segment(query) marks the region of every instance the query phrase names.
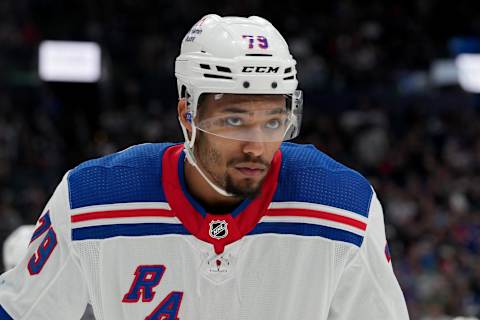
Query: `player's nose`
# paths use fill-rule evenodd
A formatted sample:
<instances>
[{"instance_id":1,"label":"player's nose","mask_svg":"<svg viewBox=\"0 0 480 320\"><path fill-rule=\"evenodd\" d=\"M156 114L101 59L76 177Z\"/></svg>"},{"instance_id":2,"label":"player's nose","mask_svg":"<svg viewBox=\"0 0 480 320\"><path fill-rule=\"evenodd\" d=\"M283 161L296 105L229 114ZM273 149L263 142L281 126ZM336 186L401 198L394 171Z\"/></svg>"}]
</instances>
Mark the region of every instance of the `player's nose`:
<instances>
[{"instance_id":1,"label":"player's nose","mask_svg":"<svg viewBox=\"0 0 480 320\"><path fill-rule=\"evenodd\" d=\"M265 151L265 147L263 142L251 141L245 141L243 145L243 152L249 154L254 157L258 157L262 155L263 155L264 151Z\"/></svg>"}]
</instances>

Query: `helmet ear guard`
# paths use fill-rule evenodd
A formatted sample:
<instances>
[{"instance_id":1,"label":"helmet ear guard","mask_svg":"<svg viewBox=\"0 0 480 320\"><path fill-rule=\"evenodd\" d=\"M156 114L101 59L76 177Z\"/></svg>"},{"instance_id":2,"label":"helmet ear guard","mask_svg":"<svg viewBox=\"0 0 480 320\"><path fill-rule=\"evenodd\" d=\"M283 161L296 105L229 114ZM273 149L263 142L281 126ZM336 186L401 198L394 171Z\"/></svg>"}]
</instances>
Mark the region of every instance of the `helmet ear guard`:
<instances>
[{"instance_id":1,"label":"helmet ear guard","mask_svg":"<svg viewBox=\"0 0 480 320\"><path fill-rule=\"evenodd\" d=\"M186 86L182 85L180 90L179 99L184 99L185 101L186 107L186 111L184 117L184 118L187 122L192 123L193 119L192 101L192 97L189 93Z\"/></svg>"}]
</instances>

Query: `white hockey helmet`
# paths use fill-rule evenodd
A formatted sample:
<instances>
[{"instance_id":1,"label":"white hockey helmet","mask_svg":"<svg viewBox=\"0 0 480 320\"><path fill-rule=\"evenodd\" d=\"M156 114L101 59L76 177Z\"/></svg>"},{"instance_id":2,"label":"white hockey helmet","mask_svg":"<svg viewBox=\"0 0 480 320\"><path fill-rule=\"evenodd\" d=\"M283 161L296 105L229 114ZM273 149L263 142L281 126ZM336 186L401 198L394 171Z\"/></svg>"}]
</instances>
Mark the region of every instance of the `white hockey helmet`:
<instances>
[{"instance_id":1,"label":"white hockey helmet","mask_svg":"<svg viewBox=\"0 0 480 320\"><path fill-rule=\"evenodd\" d=\"M214 14L210 14L205 16L193 26L183 39L180 54L176 59L175 72L179 97L187 99L187 107L193 120L197 114L198 98L205 93L258 94L284 94L291 98L289 107L292 114L292 125L284 140L295 138L299 132L301 123L302 103L302 93L297 88L298 82L296 76L296 62L290 54L287 43L275 27L267 20L257 16L245 17L221 17Z\"/></svg>"},{"instance_id":2,"label":"white hockey helmet","mask_svg":"<svg viewBox=\"0 0 480 320\"><path fill-rule=\"evenodd\" d=\"M299 133L301 122L303 99L301 90L297 90L296 63L289 51L287 43L278 31L269 21L257 16L245 17L221 17L213 13L205 16L196 23L185 36L182 42L180 55L176 58L175 69L179 98L185 98L187 106L187 119L192 125L192 132L190 137L181 121L180 123L185 137L185 152L190 163L197 167L202 175L220 194L225 194L213 186L196 164L193 149L197 130L209 132L195 121L199 99L203 93L212 93L217 97L225 94L258 95L284 95L286 99L286 126L281 135L275 135L277 141L288 140L296 137ZM248 135L241 133L226 137L241 140L248 140Z\"/></svg>"}]
</instances>

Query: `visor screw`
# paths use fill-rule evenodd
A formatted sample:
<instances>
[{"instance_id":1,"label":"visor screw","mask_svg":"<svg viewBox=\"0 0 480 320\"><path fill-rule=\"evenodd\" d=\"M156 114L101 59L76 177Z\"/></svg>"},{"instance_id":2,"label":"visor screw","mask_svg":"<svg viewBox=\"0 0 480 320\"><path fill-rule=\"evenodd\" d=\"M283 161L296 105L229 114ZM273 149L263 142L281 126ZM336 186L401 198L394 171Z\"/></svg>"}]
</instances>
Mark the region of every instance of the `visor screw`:
<instances>
[{"instance_id":1,"label":"visor screw","mask_svg":"<svg viewBox=\"0 0 480 320\"><path fill-rule=\"evenodd\" d=\"M246 82L243 82L243 87L245 88L249 88L250 84L248 81L244 81Z\"/></svg>"},{"instance_id":2,"label":"visor screw","mask_svg":"<svg viewBox=\"0 0 480 320\"><path fill-rule=\"evenodd\" d=\"M277 82L272 82L271 86L273 89L277 88L278 85Z\"/></svg>"}]
</instances>

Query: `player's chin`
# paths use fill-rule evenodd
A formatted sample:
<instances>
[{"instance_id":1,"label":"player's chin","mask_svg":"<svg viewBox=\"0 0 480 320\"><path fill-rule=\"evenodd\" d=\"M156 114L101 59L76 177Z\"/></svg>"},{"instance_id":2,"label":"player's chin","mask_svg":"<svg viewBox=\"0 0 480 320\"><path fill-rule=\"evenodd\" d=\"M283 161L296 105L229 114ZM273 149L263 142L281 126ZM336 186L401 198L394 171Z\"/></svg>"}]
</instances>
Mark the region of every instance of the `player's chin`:
<instances>
[{"instance_id":1,"label":"player's chin","mask_svg":"<svg viewBox=\"0 0 480 320\"><path fill-rule=\"evenodd\" d=\"M256 190L261 188L261 184L263 183L264 178L263 176L260 176L256 177L235 177L231 179L232 183L235 187L236 189L241 190L248 193L251 192L255 192Z\"/></svg>"},{"instance_id":2,"label":"player's chin","mask_svg":"<svg viewBox=\"0 0 480 320\"><path fill-rule=\"evenodd\" d=\"M244 180L243 178L239 184L240 188L246 191L247 192L252 192L258 189L260 189L261 186L260 185L262 181L262 179L257 179L245 178Z\"/></svg>"},{"instance_id":3,"label":"player's chin","mask_svg":"<svg viewBox=\"0 0 480 320\"><path fill-rule=\"evenodd\" d=\"M261 187L263 180L262 178L257 179L251 178L247 178L235 179L230 176L227 179L226 191L240 197L253 199L257 197L260 193Z\"/></svg>"}]
</instances>

